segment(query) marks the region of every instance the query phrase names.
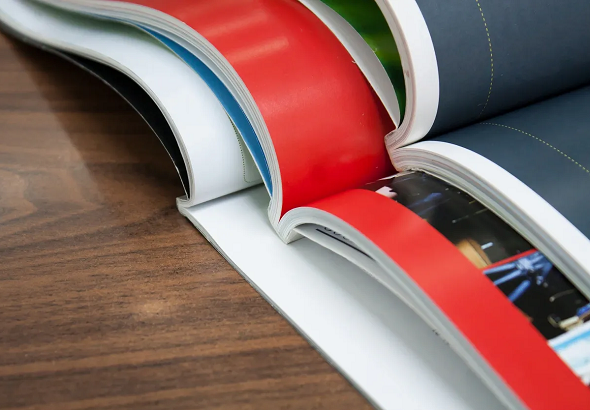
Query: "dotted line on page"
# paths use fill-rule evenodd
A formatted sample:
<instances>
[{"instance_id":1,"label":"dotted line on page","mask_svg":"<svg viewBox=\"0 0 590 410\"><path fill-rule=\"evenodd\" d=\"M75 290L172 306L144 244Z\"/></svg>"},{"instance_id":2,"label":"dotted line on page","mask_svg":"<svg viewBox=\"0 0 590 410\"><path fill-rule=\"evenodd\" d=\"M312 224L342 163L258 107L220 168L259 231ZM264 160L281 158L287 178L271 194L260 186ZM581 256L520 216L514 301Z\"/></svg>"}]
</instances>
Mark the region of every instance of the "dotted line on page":
<instances>
[{"instance_id":1,"label":"dotted line on page","mask_svg":"<svg viewBox=\"0 0 590 410\"><path fill-rule=\"evenodd\" d=\"M490 56L491 71L491 75L489 89L486 101L483 108L477 118L481 117L487 106L489 102L493 86L494 74L494 66L493 51L491 39L486 20L481 6L479 0L475 0L479 9L484 25L488 41Z\"/></svg>"},{"instance_id":2,"label":"dotted line on page","mask_svg":"<svg viewBox=\"0 0 590 410\"><path fill-rule=\"evenodd\" d=\"M482 125L489 125L501 127L516 131L533 138L534 139L552 149L560 154L566 158L590 175L590 170L568 155L559 149L547 142L529 133L516 128L497 123L483 122Z\"/></svg>"}]
</instances>

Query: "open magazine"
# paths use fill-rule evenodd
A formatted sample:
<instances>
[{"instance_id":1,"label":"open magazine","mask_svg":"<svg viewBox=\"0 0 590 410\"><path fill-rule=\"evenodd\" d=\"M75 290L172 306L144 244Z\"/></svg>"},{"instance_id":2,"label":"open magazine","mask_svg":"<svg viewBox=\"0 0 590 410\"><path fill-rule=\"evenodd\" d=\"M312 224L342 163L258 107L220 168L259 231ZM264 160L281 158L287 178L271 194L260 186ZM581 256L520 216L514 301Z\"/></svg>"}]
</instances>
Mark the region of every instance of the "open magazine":
<instances>
[{"instance_id":1,"label":"open magazine","mask_svg":"<svg viewBox=\"0 0 590 410\"><path fill-rule=\"evenodd\" d=\"M338 274L355 265L367 274L357 298L368 304L385 290L401 299L462 358L505 407L540 409L590 409L590 227L586 205L590 187L589 115L590 97L590 4L580 0L474 2L415 0L233 0L213 1L5 0L0 3L0 19L6 30L25 40L58 53L89 70L119 91L144 117L162 141L175 164L186 191L177 206L260 291L305 334L379 407L397 405L374 374L394 380L395 363L381 361L397 347L346 305L351 301L338 292ZM418 384L433 394L431 403L418 392L409 403L424 400L417 408L498 408L476 383L454 398L421 373ZM255 235L264 228L252 211L265 206L275 236ZM344 332L333 320L349 321L356 331L348 335L353 350L342 349ZM349 356L352 351L375 363L372 377ZM334 252L311 250L304 237ZM377 315L392 315L384 301ZM460 366L448 372L462 381ZM293 290L305 280L311 288ZM374 342L376 352L364 352Z\"/></svg>"}]
</instances>

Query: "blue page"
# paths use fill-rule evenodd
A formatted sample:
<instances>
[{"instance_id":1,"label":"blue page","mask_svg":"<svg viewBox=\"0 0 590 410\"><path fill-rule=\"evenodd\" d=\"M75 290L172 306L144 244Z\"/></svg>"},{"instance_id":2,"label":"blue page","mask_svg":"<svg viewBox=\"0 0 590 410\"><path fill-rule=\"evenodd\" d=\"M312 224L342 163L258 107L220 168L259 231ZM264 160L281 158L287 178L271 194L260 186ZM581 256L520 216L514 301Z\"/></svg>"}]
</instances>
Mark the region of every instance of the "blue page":
<instances>
[{"instance_id":1,"label":"blue page","mask_svg":"<svg viewBox=\"0 0 590 410\"><path fill-rule=\"evenodd\" d=\"M269 168L259 140L251 124L239 104L227 88L222 82L202 61L189 51L174 41L158 33L144 27L137 25L137 26L152 35L169 48L189 65L206 83L220 101L243 138L253 157L261 173L261 175L271 195L273 191Z\"/></svg>"}]
</instances>

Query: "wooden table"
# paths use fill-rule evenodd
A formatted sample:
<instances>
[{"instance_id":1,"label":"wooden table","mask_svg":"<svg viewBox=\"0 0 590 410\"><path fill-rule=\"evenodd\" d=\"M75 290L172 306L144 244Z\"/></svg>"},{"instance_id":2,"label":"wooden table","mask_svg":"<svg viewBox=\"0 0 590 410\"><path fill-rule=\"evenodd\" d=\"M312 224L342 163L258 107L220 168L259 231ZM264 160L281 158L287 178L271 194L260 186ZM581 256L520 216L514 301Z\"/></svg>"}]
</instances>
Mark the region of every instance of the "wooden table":
<instances>
[{"instance_id":1,"label":"wooden table","mask_svg":"<svg viewBox=\"0 0 590 410\"><path fill-rule=\"evenodd\" d=\"M124 101L99 81L69 63L0 35L0 409L168 409L360 409L369 407L366 401L234 271L175 208L175 197L182 194L181 184L166 153L144 122Z\"/></svg>"}]
</instances>

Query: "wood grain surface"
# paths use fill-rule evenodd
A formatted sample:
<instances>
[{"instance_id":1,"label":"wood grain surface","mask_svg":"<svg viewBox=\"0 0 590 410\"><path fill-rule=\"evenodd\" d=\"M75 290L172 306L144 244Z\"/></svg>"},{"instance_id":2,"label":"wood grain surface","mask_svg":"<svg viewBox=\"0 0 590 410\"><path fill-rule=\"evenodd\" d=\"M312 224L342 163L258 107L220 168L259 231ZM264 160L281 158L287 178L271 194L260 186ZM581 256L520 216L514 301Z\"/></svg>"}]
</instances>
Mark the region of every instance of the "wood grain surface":
<instances>
[{"instance_id":1,"label":"wood grain surface","mask_svg":"<svg viewBox=\"0 0 590 410\"><path fill-rule=\"evenodd\" d=\"M175 197L182 194L182 186L165 151L139 116L105 85L69 63L0 35L0 409L196 409L365 409L370 405L236 273L175 208Z\"/></svg>"}]
</instances>

